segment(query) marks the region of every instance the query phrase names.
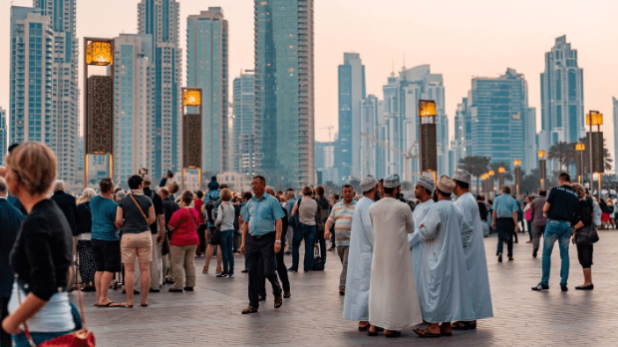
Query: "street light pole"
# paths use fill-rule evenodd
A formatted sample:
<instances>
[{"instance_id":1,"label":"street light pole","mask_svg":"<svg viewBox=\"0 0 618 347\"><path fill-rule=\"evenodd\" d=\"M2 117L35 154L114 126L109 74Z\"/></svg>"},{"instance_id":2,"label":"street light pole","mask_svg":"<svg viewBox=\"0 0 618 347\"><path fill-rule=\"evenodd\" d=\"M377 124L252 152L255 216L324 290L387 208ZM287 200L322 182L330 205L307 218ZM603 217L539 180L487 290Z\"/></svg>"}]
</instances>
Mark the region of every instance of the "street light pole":
<instances>
[{"instance_id":1,"label":"street light pole","mask_svg":"<svg viewBox=\"0 0 618 347\"><path fill-rule=\"evenodd\" d=\"M546 152L545 150L541 150L538 152L539 162L539 173L540 183L541 189L544 189L544 183L546 176L546 162L545 158Z\"/></svg>"},{"instance_id":2,"label":"street light pole","mask_svg":"<svg viewBox=\"0 0 618 347\"><path fill-rule=\"evenodd\" d=\"M514 162L515 167L514 171L515 175L516 195L516 197L519 197L520 182L521 176L521 160L517 159L515 159Z\"/></svg>"}]
</instances>

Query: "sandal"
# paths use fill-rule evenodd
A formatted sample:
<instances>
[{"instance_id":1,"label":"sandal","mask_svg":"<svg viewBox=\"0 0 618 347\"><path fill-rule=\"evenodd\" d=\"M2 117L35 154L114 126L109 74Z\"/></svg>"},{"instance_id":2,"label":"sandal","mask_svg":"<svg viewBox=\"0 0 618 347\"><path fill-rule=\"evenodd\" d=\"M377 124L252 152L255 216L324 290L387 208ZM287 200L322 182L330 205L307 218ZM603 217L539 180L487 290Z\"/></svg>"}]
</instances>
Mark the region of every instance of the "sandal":
<instances>
[{"instance_id":1,"label":"sandal","mask_svg":"<svg viewBox=\"0 0 618 347\"><path fill-rule=\"evenodd\" d=\"M208 266L204 266L202 272L203 274L207 274L209 270L209 267Z\"/></svg>"},{"instance_id":2,"label":"sandal","mask_svg":"<svg viewBox=\"0 0 618 347\"><path fill-rule=\"evenodd\" d=\"M459 321L452 323L451 326L453 330L469 330L476 329L476 323L463 321Z\"/></svg>"},{"instance_id":3,"label":"sandal","mask_svg":"<svg viewBox=\"0 0 618 347\"><path fill-rule=\"evenodd\" d=\"M360 325L358 328L358 330L362 332L368 331L371 325L372 324L368 323L366 325L361 327Z\"/></svg>"},{"instance_id":4,"label":"sandal","mask_svg":"<svg viewBox=\"0 0 618 347\"><path fill-rule=\"evenodd\" d=\"M276 308L276 309L281 307L283 302L282 297L280 294L279 296L275 296L274 303L274 308Z\"/></svg>"},{"instance_id":5,"label":"sandal","mask_svg":"<svg viewBox=\"0 0 618 347\"><path fill-rule=\"evenodd\" d=\"M109 308L120 307L124 308L126 305L123 303L116 303L112 301L110 301L110 302L104 305L94 305L100 308Z\"/></svg>"},{"instance_id":6,"label":"sandal","mask_svg":"<svg viewBox=\"0 0 618 347\"><path fill-rule=\"evenodd\" d=\"M217 267L216 269L216 273L219 274L223 272L223 268L221 267Z\"/></svg>"},{"instance_id":7,"label":"sandal","mask_svg":"<svg viewBox=\"0 0 618 347\"><path fill-rule=\"evenodd\" d=\"M244 311L243 309L242 314L258 313L256 312L258 312L258 308L250 306L248 306Z\"/></svg>"},{"instance_id":8,"label":"sandal","mask_svg":"<svg viewBox=\"0 0 618 347\"><path fill-rule=\"evenodd\" d=\"M420 337L427 338L436 338L441 336L441 333L437 333L437 334L432 332L426 328L424 329L416 329L412 330Z\"/></svg>"},{"instance_id":9,"label":"sandal","mask_svg":"<svg viewBox=\"0 0 618 347\"><path fill-rule=\"evenodd\" d=\"M389 331L389 333L384 332L385 337L390 338L397 338L401 337L401 331Z\"/></svg>"}]
</instances>

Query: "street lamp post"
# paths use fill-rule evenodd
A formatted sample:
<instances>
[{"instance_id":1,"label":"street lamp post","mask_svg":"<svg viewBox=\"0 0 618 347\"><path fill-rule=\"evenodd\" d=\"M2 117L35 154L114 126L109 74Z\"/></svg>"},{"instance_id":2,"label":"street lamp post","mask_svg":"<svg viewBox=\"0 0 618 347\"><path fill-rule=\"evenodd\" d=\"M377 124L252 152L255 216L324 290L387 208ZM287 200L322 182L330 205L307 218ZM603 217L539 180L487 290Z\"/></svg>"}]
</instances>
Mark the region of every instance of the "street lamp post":
<instances>
[{"instance_id":1,"label":"street lamp post","mask_svg":"<svg viewBox=\"0 0 618 347\"><path fill-rule=\"evenodd\" d=\"M521 160L517 159L515 159L514 162L514 167L515 165L514 172L515 176L516 196L516 197L520 197L519 196L521 173Z\"/></svg>"},{"instance_id":2,"label":"street lamp post","mask_svg":"<svg viewBox=\"0 0 618 347\"><path fill-rule=\"evenodd\" d=\"M539 161L539 173L540 183L541 189L544 189L544 187L546 176L546 159L545 161L546 151L541 149L538 153Z\"/></svg>"},{"instance_id":3,"label":"street lamp post","mask_svg":"<svg viewBox=\"0 0 618 347\"><path fill-rule=\"evenodd\" d=\"M421 177L424 172L431 172L435 182L437 179L437 130L435 121L436 113L436 103L432 100L419 100L418 105L419 129L419 146L420 148L418 156L419 166ZM410 168L406 168L406 170L410 170Z\"/></svg>"},{"instance_id":4,"label":"street lamp post","mask_svg":"<svg viewBox=\"0 0 618 347\"><path fill-rule=\"evenodd\" d=\"M494 170L490 170L488 173L489 179L489 183L490 195L491 197L491 194L494 190L494 180L495 172ZM494 192L494 196L495 198L495 194Z\"/></svg>"},{"instance_id":5,"label":"street lamp post","mask_svg":"<svg viewBox=\"0 0 618 347\"><path fill-rule=\"evenodd\" d=\"M601 189L602 187L601 176L604 171L603 140L603 134L600 130L600 126L603 125L603 114L597 111L590 110L586 117L586 123L589 127L589 131L587 135L588 139L589 150L590 156L589 160L590 164L590 188L592 191L594 173L597 173L599 182L598 197L599 201L601 198ZM597 126L597 131L593 131L593 126Z\"/></svg>"},{"instance_id":6,"label":"street lamp post","mask_svg":"<svg viewBox=\"0 0 618 347\"><path fill-rule=\"evenodd\" d=\"M497 188L501 189L504 185L505 182L504 181L505 168L503 167L499 167L498 171L499 173L499 187Z\"/></svg>"},{"instance_id":7,"label":"street lamp post","mask_svg":"<svg viewBox=\"0 0 618 347\"><path fill-rule=\"evenodd\" d=\"M576 167L577 169L578 181L581 185L582 184L585 173L585 167L583 158L584 158L583 154L585 150L585 144L583 143L577 143L575 147L576 151L580 154L576 161L577 163Z\"/></svg>"},{"instance_id":8,"label":"street lamp post","mask_svg":"<svg viewBox=\"0 0 618 347\"><path fill-rule=\"evenodd\" d=\"M203 145L195 146L195 144L202 144L202 88L182 88L183 137L183 154L182 183L183 191L185 188L185 173L186 169L198 169L199 189L202 190L202 149ZM198 112L190 113L190 110L195 110L196 107Z\"/></svg>"}]
</instances>

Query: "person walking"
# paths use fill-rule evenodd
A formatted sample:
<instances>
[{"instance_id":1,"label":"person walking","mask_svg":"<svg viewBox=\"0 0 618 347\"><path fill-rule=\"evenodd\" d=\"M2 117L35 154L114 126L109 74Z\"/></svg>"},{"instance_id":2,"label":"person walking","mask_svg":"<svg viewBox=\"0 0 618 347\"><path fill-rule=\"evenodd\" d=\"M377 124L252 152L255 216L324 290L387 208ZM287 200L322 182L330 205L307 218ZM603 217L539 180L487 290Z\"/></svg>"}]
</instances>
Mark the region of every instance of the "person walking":
<instances>
[{"instance_id":1,"label":"person walking","mask_svg":"<svg viewBox=\"0 0 618 347\"><path fill-rule=\"evenodd\" d=\"M318 203L312 198L313 192L312 187L306 186L302 190L303 197L298 200L292 209L292 217L294 218L298 213L298 228L294 232L292 247L292 257L293 261L292 266L287 270L298 272L299 260L299 247L304 238L305 246L304 264L303 268L306 273L313 269L314 256L313 252L314 248L314 241L316 230L316 221L318 214Z\"/></svg>"},{"instance_id":2,"label":"person walking","mask_svg":"<svg viewBox=\"0 0 618 347\"><path fill-rule=\"evenodd\" d=\"M610 213L609 219L609 223L610 224L612 229L616 228L615 227L615 205L612 200L612 199L608 197L607 200L607 206ZM609 227L609 225L608 224L608 229Z\"/></svg>"},{"instance_id":3,"label":"person walking","mask_svg":"<svg viewBox=\"0 0 618 347\"><path fill-rule=\"evenodd\" d=\"M524 214L525 222L526 229L529 235L529 240L525 243L532 243L532 230L531 215L531 203L533 199L534 198L530 195L525 197L525 205L523 210Z\"/></svg>"},{"instance_id":4,"label":"person walking","mask_svg":"<svg viewBox=\"0 0 618 347\"><path fill-rule=\"evenodd\" d=\"M8 316L8 305L11 293L11 288L15 278L9 263L10 254L18 234L24 215L7 200L8 194L8 189L7 184L4 178L0 176L0 311L1 309L0 323ZM12 346L11 335L0 329L0 347L8 347Z\"/></svg>"},{"instance_id":5,"label":"person walking","mask_svg":"<svg viewBox=\"0 0 618 347\"><path fill-rule=\"evenodd\" d=\"M165 241L169 245L169 241L171 238L171 232L167 227L172 216L180 207L176 203L170 196L170 192L165 186L159 189L158 194L161 196L165 219L165 224L167 232ZM173 274L171 268L169 250L167 254L162 254L162 275L163 283L174 283L173 279Z\"/></svg>"},{"instance_id":6,"label":"person walking","mask_svg":"<svg viewBox=\"0 0 618 347\"><path fill-rule=\"evenodd\" d=\"M223 261L223 272L216 276L220 278L234 278L234 255L233 251L234 235L234 227L235 213L234 208L231 202L232 197L232 193L227 187L221 191L221 197L222 201L218 208L217 218L214 225L221 230L221 236L220 245Z\"/></svg>"},{"instance_id":7,"label":"person walking","mask_svg":"<svg viewBox=\"0 0 618 347\"><path fill-rule=\"evenodd\" d=\"M577 194L579 198L578 208L574 220L572 243L576 244L579 262L583 269L584 279L584 284L576 287L576 290L593 290L594 288L591 277L591 270L593 255L593 243L585 244L577 243L577 233L583 232L586 233L588 228L592 225L592 208L586 200L585 190L583 186L575 182L572 187Z\"/></svg>"},{"instance_id":8,"label":"person walking","mask_svg":"<svg viewBox=\"0 0 618 347\"><path fill-rule=\"evenodd\" d=\"M22 223L10 256L9 264L16 275L8 308L9 314L2 322L2 329L13 336L14 345L18 347L30 346L27 336L21 329L26 322L34 344L39 345L44 342L73 332L78 327L73 317L67 288L73 256L71 251L72 241L72 230L63 212L54 201L49 198L49 192L57 173L57 160L51 149L39 142L28 142L18 145L6 158L8 172L6 180L10 192L17 197L28 213Z\"/></svg>"},{"instance_id":9,"label":"person walking","mask_svg":"<svg viewBox=\"0 0 618 347\"><path fill-rule=\"evenodd\" d=\"M385 328L384 333L386 337L400 337L402 329L421 322L422 318L419 300L416 289L408 240L408 235L414 231L414 223L411 210L407 204L403 203L396 198L401 191L401 182L397 174L386 177L384 183L385 197L369 207L369 215L374 232L374 249L371 268L369 299L369 321L371 325L368 332L369 336L377 336L377 327Z\"/></svg>"},{"instance_id":10,"label":"person walking","mask_svg":"<svg viewBox=\"0 0 618 347\"><path fill-rule=\"evenodd\" d=\"M195 195L190 191L186 190L181 193L181 208L176 211L172 216L167 228L172 234L170 242L170 253L172 272L174 279L174 286L168 290L171 292L193 291L195 286L196 279L194 262L195 256L195 250L198 245L199 241L197 230L199 226L199 213L191 206Z\"/></svg>"},{"instance_id":11,"label":"person walking","mask_svg":"<svg viewBox=\"0 0 618 347\"><path fill-rule=\"evenodd\" d=\"M150 225L150 228L152 236L152 258L150 266L151 281L149 291L151 292L159 292L162 284L161 267L161 262L160 262L165 233L165 217L161 197L153 190L151 190L151 180L149 176L143 176L144 187L143 190L145 196L151 199L155 212L156 218L156 222Z\"/></svg>"},{"instance_id":12,"label":"person walking","mask_svg":"<svg viewBox=\"0 0 618 347\"><path fill-rule=\"evenodd\" d=\"M216 248L217 252L216 256L217 260L216 274L219 274L223 272L222 263L222 254L220 244L220 233L217 235L218 230L215 226L216 215L218 207L221 202L221 192L219 183L216 180L216 176L213 176L208 186L210 190L206 194L202 212L205 216L205 221L207 221L208 229L208 243L206 249L205 263L202 271L203 275L209 273L209 265Z\"/></svg>"},{"instance_id":13,"label":"person walking","mask_svg":"<svg viewBox=\"0 0 618 347\"><path fill-rule=\"evenodd\" d=\"M513 260L513 235L517 233L518 215L517 217L518 206L516 201L510 194L510 187L504 185L501 189L501 195L500 195L494 199L492 207L493 211L492 216L492 228L498 231L498 244L497 251L498 261L502 263L503 247L503 243L506 242L509 262Z\"/></svg>"},{"instance_id":14,"label":"person walking","mask_svg":"<svg viewBox=\"0 0 618 347\"><path fill-rule=\"evenodd\" d=\"M299 226L298 216L292 216L292 210L296 204L297 200L294 189L288 188L286 192L286 199L285 207L288 220L288 229L283 231L285 232L288 242L284 250L286 255L292 254L292 247L294 235Z\"/></svg>"},{"instance_id":15,"label":"person walking","mask_svg":"<svg viewBox=\"0 0 618 347\"><path fill-rule=\"evenodd\" d=\"M579 197L571 186L570 177L568 173L562 172L558 178L559 186L551 189L543 210L547 218L544 239L542 270L542 278L540 283L531 289L535 291L540 291L549 289L549 281L551 262L551 254L555 243L557 240L560 249L561 265L561 280L560 284L562 292L568 290L567 283L569 272L569 260L568 249L571 236L571 229L579 204Z\"/></svg>"},{"instance_id":16,"label":"person walking","mask_svg":"<svg viewBox=\"0 0 618 347\"><path fill-rule=\"evenodd\" d=\"M199 244L196 250L196 256L201 257L205 252L207 246L206 243L206 231L208 230L208 226L205 221L202 213L200 213L199 221L200 225L197 231L199 239ZM195 198L193 202L193 206L196 211L202 211L204 202L204 195L202 191L198 190L195 194Z\"/></svg>"},{"instance_id":17,"label":"person walking","mask_svg":"<svg viewBox=\"0 0 618 347\"><path fill-rule=\"evenodd\" d=\"M80 198L80 202L77 207L75 216L78 234L77 253L82 287L82 291L87 292L96 291L95 284L95 277L96 267L91 240L92 216L90 206L90 201L97 193L91 188L85 188Z\"/></svg>"},{"instance_id":18,"label":"person walking","mask_svg":"<svg viewBox=\"0 0 618 347\"><path fill-rule=\"evenodd\" d=\"M345 295L345 289L349 252L350 236L354 210L356 203L354 199L354 189L349 183L342 186L342 200L334 205L330 215L326 223L326 227L325 239L330 238L330 231L333 226L335 231L337 252L342 264L342 271L340 276L339 291L339 295Z\"/></svg>"},{"instance_id":19,"label":"person walking","mask_svg":"<svg viewBox=\"0 0 618 347\"><path fill-rule=\"evenodd\" d=\"M315 199L318 205L318 211L319 211L317 228L316 232L316 236L314 241L319 245L321 262L322 266L325 266L327 255L327 251L325 237L325 225L331 212L331 208L329 200L325 197L325 188L321 185L315 188L317 197Z\"/></svg>"},{"instance_id":20,"label":"person walking","mask_svg":"<svg viewBox=\"0 0 618 347\"><path fill-rule=\"evenodd\" d=\"M116 216L118 204L113 199L114 183L111 178L104 178L99 183L100 194L92 198L89 204L92 218L91 240L96 268L95 277L95 285L97 297L96 307L125 307L125 304L112 302L108 297L108 292L115 273L122 271L121 270L120 239L119 232L115 225Z\"/></svg>"},{"instance_id":21,"label":"person walking","mask_svg":"<svg viewBox=\"0 0 618 347\"><path fill-rule=\"evenodd\" d=\"M369 214L369 210L375 200L378 182L373 175L368 175L360 182L360 187L363 192L363 196L358 202L354 211L350 240L349 261L346 278L346 288L348 288L348 292L344 299L343 318L359 322L358 327L359 331L366 331L370 329L369 317L369 303L370 281L366 280L371 278L371 267L373 255L374 243L374 232Z\"/></svg>"},{"instance_id":22,"label":"person walking","mask_svg":"<svg viewBox=\"0 0 618 347\"><path fill-rule=\"evenodd\" d=\"M602 212L601 217L602 226L601 229L609 229L609 223L611 211L610 211L606 202L602 197L600 197L598 202Z\"/></svg>"},{"instance_id":23,"label":"person walking","mask_svg":"<svg viewBox=\"0 0 618 347\"><path fill-rule=\"evenodd\" d=\"M539 191L539 196L534 199L531 204L530 213L532 229L533 258L536 258L538 252L540 239L544 234L546 224L547 220L543 212L543 208L546 202L547 191L543 189Z\"/></svg>"},{"instance_id":24,"label":"person walking","mask_svg":"<svg viewBox=\"0 0 618 347\"><path fill-rule=\"evenodd\" d=\"M121 255L125 270L124 280L127 300L126 303L129 308L133 307L135 264L136 256L139 261L139 268L141 275L141 292L142 298L141 307L148 307L148 301L147 301L151 280L150 268L152 257L153 247L152 236L150 227L156 220L154 207L150 198L143 195L143 178L138 175L133 175L128 180L128 185L131 192L118 203L116 218L116 227L122 229L121 248Z\"/></svg>"},{"instance_id":25,"label":"person walking","mask_svg":"<svg viewBox=\"0 0 618 347\"><path fill-rule=\"evenodd\" d=\"M281 251L281 242L282 224L281 220L285 215L277 199L270 195L265 193L266 181L263 176L255 176L252 180L252 188L254 195L247 203L243 212L243 219L241 253L245 254L249 278L249 305L241 314L258 313L259 303L258 299L260 292L260 277L258 266L261 259L263 267L263 276L270 281L273 288L274 302L274 308L282 307L282 290L277 277L276 266L276 254Z\"/></svg>"}]
</instances>

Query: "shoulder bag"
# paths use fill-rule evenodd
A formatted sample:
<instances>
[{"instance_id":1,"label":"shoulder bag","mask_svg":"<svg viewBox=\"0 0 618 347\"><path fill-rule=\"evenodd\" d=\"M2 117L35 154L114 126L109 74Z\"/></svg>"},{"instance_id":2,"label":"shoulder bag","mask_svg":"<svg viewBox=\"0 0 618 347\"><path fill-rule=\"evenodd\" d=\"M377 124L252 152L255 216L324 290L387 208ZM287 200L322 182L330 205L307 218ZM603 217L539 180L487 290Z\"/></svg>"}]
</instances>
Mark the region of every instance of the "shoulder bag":
<instances>
[{"instance_id":1,"label":"shoulder bag","mask_svg":"<svg viewBox=\"0 0 618 347\"><path fill-rule=\"evenodd\" d=\"M595 243L599 241L599 236L595 225L593 221L590 225L582 227L576 231L575 235L576 239L576 243L579 245L590 245Z\"/></svg>"},{"instance_id":2,"label":"shoulder bag","mask_svg":"<svg viewBox=\"0 0 618 347\"><path fill-rule=\"evenodd\" d=\"M145 220L148 226L151 225L148 223L148 219L147 217L143 211L141 207L135 199L132 194L129 194L129 196L137 207L140 212Z\"/></svg>"}]
</instances>

